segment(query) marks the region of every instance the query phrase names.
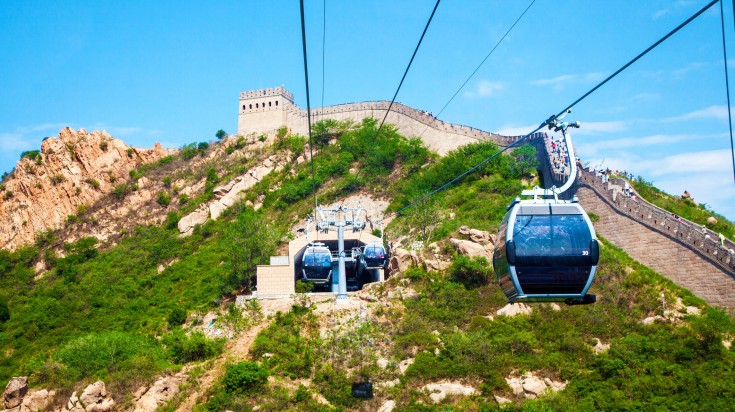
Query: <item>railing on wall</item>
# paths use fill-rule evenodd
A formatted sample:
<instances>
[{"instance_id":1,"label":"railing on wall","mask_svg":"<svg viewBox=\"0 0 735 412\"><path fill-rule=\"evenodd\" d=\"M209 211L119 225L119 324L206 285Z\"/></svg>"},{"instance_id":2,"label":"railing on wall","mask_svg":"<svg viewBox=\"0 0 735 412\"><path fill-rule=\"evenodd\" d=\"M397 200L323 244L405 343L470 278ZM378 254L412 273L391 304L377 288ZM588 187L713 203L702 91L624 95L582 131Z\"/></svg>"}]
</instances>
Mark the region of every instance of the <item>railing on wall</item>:
<instances>
[{"instance_id":1,"label":"railing on wall","mask_svg":"<svg viewBox=\"0 0 735 412\"><path fill-rule=\"evenodd\" d=\"M707 228L677 216L639 197L626 196L622 190L626 183L624 179L618 178L613 178L603 182L603 178L579 166L580 171L573 192L580 186L587 187L595 192L611 207L619 213L628 217L652 230L662 234L688 248L726 273L735 278L735 243L727 238L721 243L719 234ZM528 141L537 149L540 170L543 175L546 188L556 185L557 187L565 181L568 175L555 170L551 165L550 144L547 136L535 136Z\"/></svg>"},{"instance_id":2,"label":"railing on wall","mask_svg":"<svg viewBox=\"0 0 735 412\"><path fill-rule=\"evenodd\" d=\"M724 240L721 245L719 234L707 228L677 216L650 203L638 196L634 197L625 195L622 189L626 182L620 178L613 178L604 183L601 176L597 176L586 169L582 169L577 183L594 191L609 205L618 212L657 232L661 233L683 245L720 268L731 276L735 278L735 243L728 239Z\"/></svg>"},{"instance_id":3,"label":"railing on wall","mask_svg":"<svg viewBox=\"0 0 735 412\"><path fill-rule=\"evenodd\" d=\"M394 103L391 112L404 115L425 125L436 130L448 132L465 136L481 141L492 141L502 146L506 146L515 141L516 137L503 136L465 125L461 125L443 121L438 119L428 112L415 109L400 103ZM390 105L390 101L372 101L370 102L348 103L312 109L312 118L320 118L329 117L329 115L359 111L373 110L374 111L386 111ZM301 117L307 117L306 111L295 105L290 105L283 109Z\"/></svg>"}]
</instances>

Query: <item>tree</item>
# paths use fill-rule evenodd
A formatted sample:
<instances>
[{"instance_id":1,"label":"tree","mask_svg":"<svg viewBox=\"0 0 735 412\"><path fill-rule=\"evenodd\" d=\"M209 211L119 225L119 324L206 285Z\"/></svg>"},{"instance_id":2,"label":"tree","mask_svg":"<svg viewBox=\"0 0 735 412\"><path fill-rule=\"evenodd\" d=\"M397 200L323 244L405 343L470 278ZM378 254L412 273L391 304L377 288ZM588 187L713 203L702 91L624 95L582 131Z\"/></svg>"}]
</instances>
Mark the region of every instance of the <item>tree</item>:
<instances>
[{"instance_id":1,"label":"tree","mask_svg":"<svg viewBox=\"0 0 735 412\"><path fill-rule=\"evenodd\" d=\"M216 136L218 140L221 140L227 136L227 134L223 129L219 129L216 133L215 137Z\"/></svg>"},{"instance_id":2,"label":"tree","mask_svg":"<svg viewBox=\"0 0 735 412\"><path fill-rule=\"evenodd\" d=\"M3 296L0 296L0 323L3 323L10 319L10 310L9 310L7 298Z\"/></svg>"},{"instance_id":3,"label":"tree","mask_svg":"<svg viewBox=\"0 0 735 412\"><path fill-rule=\"evenodd\" d=\"M253 278L256 273L256 268L258 264L266 263L270 254L275 247L277 239L275 231L271 229L265 219L251 207L247 207L239 214L226 231L227 243L229 247L228 253L230 270L229 286L236 287L244 285L247 292L253 289Z\"/></svg>"},{"instance_id":4,"label":"tree","mask_svg":"<svg viewBox=\"0 0 735 412\"><path fill-rule=\"evenodd\" d=\"M513 170L521 176L527 175L533 171L535 171L538 165L537 152L533 146L529 145L524 145L514 150L511 155L515 160L513 167Z\"/></svg>"}]
</instances>

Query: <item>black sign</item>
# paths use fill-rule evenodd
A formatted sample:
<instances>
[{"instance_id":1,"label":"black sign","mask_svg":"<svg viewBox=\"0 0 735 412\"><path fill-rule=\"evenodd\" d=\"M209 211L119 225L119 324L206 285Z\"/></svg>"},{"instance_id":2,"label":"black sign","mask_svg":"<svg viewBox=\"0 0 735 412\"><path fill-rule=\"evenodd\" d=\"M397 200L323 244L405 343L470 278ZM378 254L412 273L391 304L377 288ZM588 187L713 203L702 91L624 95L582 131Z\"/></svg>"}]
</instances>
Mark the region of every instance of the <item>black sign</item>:
<instances>
[{"instance_id":1,"label":"black sign","mask_svg":"<svg viewBox=\"0 0 735 412\"><path fill-rule=\"evenodd\" d=\"M357 398L368 399L373 398L373 386L371 382L362 382L358 383L352 383L352 395Z\"/></svg>"}]
</instances>

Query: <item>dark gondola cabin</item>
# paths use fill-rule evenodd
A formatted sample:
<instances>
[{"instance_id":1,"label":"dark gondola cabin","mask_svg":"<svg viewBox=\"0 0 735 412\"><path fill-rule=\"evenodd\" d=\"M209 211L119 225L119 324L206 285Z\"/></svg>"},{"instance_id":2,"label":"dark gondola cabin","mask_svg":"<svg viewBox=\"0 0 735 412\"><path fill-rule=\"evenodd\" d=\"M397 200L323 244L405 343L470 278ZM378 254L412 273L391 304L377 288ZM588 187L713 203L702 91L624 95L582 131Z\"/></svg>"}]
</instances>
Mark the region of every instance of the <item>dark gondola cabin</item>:
<instances>
[{"instance_id":1,"label":"dark gondola cabin","mask_svg":"<svg viewBox=\"0 0 735 412\"><path fill-rule=\"evenodd\" d=\"M330 250L322 243L311 243L306 249L303 255L301 269L303 280L314 283L330 283L332 274L332 258Z\"/></svg>"},{"instance_id":2,"label":"dark gondola cabin","mask_svg":"<svg viewBox=\"0 0 735 412\"><path fill-rule=\"evenodd\" d=\"M523 201L517 200L511 205L499 228L498 239L493 257L493 266L502 290L510 302L521 301L564 301L569 304L592 303L595 299L594 295L587 294L593 280L599 256L599 248L593 226L588 216L577 202L536 199Z\"/></svg>"},{"instance_id":3,"label":"dark gondola cabin","mask_svg":"<svg viewBox=\"0 0 735 412\"><path fill-rule=\"evenodd\" d=\"M385 267L387 262L387 254L385 249L382 244L375 242L371 242L364 246L361 255L362 262L366 269L380 269Z\"/></svg>"}]
</instances>

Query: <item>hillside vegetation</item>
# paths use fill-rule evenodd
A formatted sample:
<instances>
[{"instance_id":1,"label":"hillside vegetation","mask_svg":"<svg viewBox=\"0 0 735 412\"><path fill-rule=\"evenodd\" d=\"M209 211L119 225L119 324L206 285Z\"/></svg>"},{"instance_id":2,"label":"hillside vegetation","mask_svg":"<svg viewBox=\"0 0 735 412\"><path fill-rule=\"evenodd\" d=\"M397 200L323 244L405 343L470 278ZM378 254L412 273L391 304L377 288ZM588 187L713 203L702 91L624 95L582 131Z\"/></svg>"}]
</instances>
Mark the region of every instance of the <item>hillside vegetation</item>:
<instances>
[{"instance_id":1,"label":"hillside vegetation","mask_svg":"<svg viewBox=\"0 0 735 412\"><path fill-rule=\"evenodd\" d=\"M462 224L494 233L509 201L523 188L524 158L502 155L442 194L404 211L385 229L390 238L433 243L453 263L444 271L430 271L418 265L362 292L377 298L353 314L326 313L306 296L297 297L290 312L275 314L256 339L246 359L231 353L224 372L199 400L196 410L224 411L269 410L377 410L388 398L397 401L394 411L497 410L731 410L735 392L735 350L723 345L735 336L734 319L634 261L605 241L593 290L599 302L584 306L534 305L531 314L512 317L495 314L508 303L494 281L493 269L485 259L457 256L448 241ZM32 386L56 389L66 395L99 378L122 404L129 402L134 391L159 376L191 367L192 379L224 350L225 339L209 339L195 329L207 312L219 312L220 321L237 334L258 320L258 304L241 309L231 305L233 294L252 291L256 267L289 240L289 229L307 216L313 204L313 184L323 205L354 193L391 199L389 211L396 212L498 150L492 142L467 145L440 159L415 139L406 139L389 126L375 138L376 121L369 119L360 124L326 121L316 125L314 182L309 164L295 161L306 151L306 138L279 131L272 145L242 158L228 147L220 166L207 161L191 173L207 177L204 193L179 204L162 226L139 227L110 248L101 248L93 237L63 245L63 258L53 250L53 233L42 236L38 244L10 252L0 250L0 385L13 376L29 376ZM192 236L180 238L175 224L183 213L212 198L215 185L245 172L254 159L273 154L288 158L287 166L266 176L220 218L197 227ZM505 379L529 373L567 385L565 389L534 400L515 395ZM173 161L141 169L141 174L162 179L201 154L214 148L191 144ZM478 389L472 396L451 396L435 405L424 385L442 380L457 381ZM350 395L352 382L377 382L374 400L361 400ZM50 269L39 278L32 267L42 258ZM599 354L593 349L600 342L611 346ZM702 314L689 314L683 306L696 306ZM178 396L166 410L173 410L183 399ZM259 211L244 203L262 201ZM506 398L512 402L498 405L494 396ZM641 320L657 315L659 319L646 325ZM413 360L402 374L400 364Z\"/></svg>"}]
</instances>

